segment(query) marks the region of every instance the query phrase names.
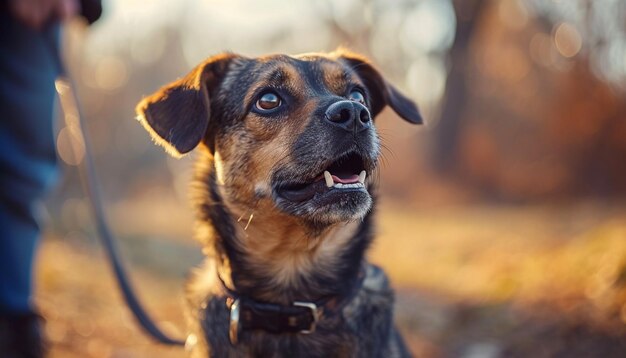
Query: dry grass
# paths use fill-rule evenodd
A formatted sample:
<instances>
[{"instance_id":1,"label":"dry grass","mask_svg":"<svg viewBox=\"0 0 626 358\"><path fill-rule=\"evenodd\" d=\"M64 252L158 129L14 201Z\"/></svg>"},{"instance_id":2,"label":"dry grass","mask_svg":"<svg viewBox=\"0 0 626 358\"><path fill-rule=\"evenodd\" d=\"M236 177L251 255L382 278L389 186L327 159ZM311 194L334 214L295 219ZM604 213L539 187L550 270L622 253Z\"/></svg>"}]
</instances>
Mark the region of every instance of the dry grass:
<instances>
[{"instance_id":1,"label":"dry grass","mask_svg":"<svg viewBox=\"0 0 626 358\"><path fill-rule=\"evenodd\" d=\"M401 291L398 308L398 321L411 340L413 350L423 356L521 356L549 357L559 355L571 357L588 357L589 351L606 352L601 356L625 356L626 345L615 343L626 338L626 213L622 207L610 207L594 203L585 203L562 207L552 206L530 207L462 207L439 209L425 208L411 209L389 205L383 206L379 240L371 255L372 260L384 266L398 286L418 288L417 293Z\"/></svg>"},{"instance_id":2,"label":"dry grass","mask_svg":"<svg viewBox=\"0 0 626 358\"><path fill-rule=\"evenodd\" d=\"M398 290L397 321L413 350L423 356L470 356L475 353L485 357L512 356L550 356L568 352L567 356L584 356L585 347L616 357L625 352L615 340L626 338L626 289L626 211L621 207L610 207L596 203L571 205L566 207L517 207L471 206L433 209L402 206L387 203L379 209L379 236L370 256L387 270ZM48 334L53 344L52 357L168 357L183 356L182 350L154 345L137 329L122 302L107 265L98 252L84 244L50 239L43 246L39 268L38 301L48 320ZM148 258L151 262L144 264L145 257L134 263L133 276L143 300L168 329L182 336L181 298L182 278L153 269L160 261L160 257ZM553 344L536 345L548 336ZM126 249L141 250L141 245L130 245ZM577 348L573 341L588 344ZM144 245L150 245L150 240L141 240ZM178 240L177 245L188 245Z\"/></svg>"},{"instance_id":3,"label":"dry grass","mask_svg":"<svg viewBox=\"0 0 626 358\"><path fill-rule=\"evenodd\" d=\"M149 340L139 329L124 303L111 274L108 265L100 253L82 249L61 240L48 240L44 244L40 254L37 301L46 319L46 333L52 345L51 357L181 357L181 349L158 346ZM179 337L183 336L183 322L180 309L182 302L182 289L176 279L160 279L158 275L134 268L133 279L148 310L158 317L159 324L172 334Z\"/></svg>"},{"instance_id":4,"label":"dry grass","mask_svg":"<svg viewBox=\"0 0 626 358\"><path fill-rule=\"evenodd\" d=\"M619 273L626 268L626 211L620 208L608 208L591 204L567 207L464 207L441 209L407 209L388 205L381 208L382 218L379 225L379 238L370 258L384 266L399 286L415 286L463 298L483 301L530 300L574 294L579 294L598 300L618 279Z\"/></svg>"}]
</instances>

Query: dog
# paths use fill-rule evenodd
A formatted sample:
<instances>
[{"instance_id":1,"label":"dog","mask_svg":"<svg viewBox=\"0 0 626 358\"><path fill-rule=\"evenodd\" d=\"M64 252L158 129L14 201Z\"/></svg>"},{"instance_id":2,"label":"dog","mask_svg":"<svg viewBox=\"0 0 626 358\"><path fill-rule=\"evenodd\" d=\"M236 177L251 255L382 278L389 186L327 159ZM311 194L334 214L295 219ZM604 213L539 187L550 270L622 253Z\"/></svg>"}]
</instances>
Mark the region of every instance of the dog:
<instances>
[{"instance_id":1,"label":"dog","mask_svg":"<svg viewBox=\"0 0 626 358\"><path fill-rule=\"evenodd\" d=\"M422 118L415 104L386 80L365 57L342 48L330 53L313 53L294 56L278 55L250 58L230 53L210 57L185 76L143 99L137 106L138 119L155 141L171 155L179 157L195 149L197 153L192 196L197 215L196 236L202 242L207 259L192 275L186 289L186 315L190 331L185 345L192 357L401 357L410 355L392 320L394 296L387 277L381 269L366 262L365 253L372 240L376 177L381 145L373 120L386 105L409 123L422 124Z\"/></svg>"}]
</instances>

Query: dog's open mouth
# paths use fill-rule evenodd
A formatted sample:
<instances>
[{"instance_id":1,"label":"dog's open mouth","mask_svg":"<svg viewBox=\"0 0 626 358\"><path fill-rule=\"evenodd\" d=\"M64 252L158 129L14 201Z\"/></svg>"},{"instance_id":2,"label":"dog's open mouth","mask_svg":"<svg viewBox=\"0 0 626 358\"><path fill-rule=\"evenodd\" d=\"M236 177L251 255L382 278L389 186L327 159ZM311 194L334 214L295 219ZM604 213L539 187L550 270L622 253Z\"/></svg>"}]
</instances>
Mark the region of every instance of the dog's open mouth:
<instances>
[{"instance_id":1,"label":"dog's open mouth","mask_svg":"<svg viewBox=\"0 0 626 358\"><path fill-rule=\"evenodd\" d=\"M277 193L284 198L290 201L296 202L300 202L311 199L317 194L325 194L331 192L335 192L340 193L354 191L366 191L365 181L367 176L367 169L366 160L359 154L355 152L349 152L334 161L310 182L304 183L290 184L282 185L277 188Z\"/></svg>"}]
</instances>

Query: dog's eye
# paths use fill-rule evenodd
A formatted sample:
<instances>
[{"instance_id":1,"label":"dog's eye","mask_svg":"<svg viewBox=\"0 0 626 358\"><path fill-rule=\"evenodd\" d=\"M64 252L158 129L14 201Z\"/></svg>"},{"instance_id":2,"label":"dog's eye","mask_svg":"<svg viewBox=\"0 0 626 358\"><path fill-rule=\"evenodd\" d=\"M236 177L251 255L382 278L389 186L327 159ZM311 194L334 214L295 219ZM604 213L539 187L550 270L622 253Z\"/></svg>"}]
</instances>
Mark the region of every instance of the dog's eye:
<instances>
[{"instance_id":1,"label":"dog's eye","mask_svg":"<svg viewBox=\"0 0 626 358\"><path fill-rule=\"evenodd\" d=\"M276 93L272 92L266 92L260 96L256 103L257 109L264 111L268 111L276 108L281 105L281 99Z\"/></svg>"},{"instance_id":2,"label":"dog's eye","mask_svg":"<svg viewBox=\"0 0 626 358\"><path fill-rule=\"evenodd\" d=\"M362 92L358 90L352 90L348 96L348 100L349 99L353 101L359 102L363 104L365 104L365 98Z\"/></svg>"}]
</instances>

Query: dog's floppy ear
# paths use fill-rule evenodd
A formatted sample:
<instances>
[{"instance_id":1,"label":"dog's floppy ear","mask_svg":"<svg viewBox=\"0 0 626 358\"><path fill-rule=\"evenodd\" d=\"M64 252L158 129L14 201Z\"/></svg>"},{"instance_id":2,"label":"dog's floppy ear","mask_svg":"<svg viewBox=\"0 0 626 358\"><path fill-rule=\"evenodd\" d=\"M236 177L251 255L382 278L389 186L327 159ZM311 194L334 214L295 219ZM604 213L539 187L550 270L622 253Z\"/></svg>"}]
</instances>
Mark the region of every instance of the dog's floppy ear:
<instances>
[{"instance_id":1,"label":"dog's floppy ear","mask_svg":"<svg viewBox=\"0 0 626 358\"><path fill-rule=\"evenodd\" d=\"M156 92L142 100L136 107L138 119L141 123L152 136L156 143L164 147L167 152L173 156L179 157L195 148L203 138L207 129L210 116L210 93L212 89L218 86L228 70L229 64L236 55L230 54L222 54L210 58L199 65L184 77L163 87Z\"/></svg>"},{"instance_id":2,"label":"dog's floppy ear","mask_svg":"<svg viewBox=\"0 0 626 358\"><path fill-rule=\"evenodd\" d=\"M392 85L385 80L377 69L363 56L342 49L338 49L335 53L338 59L342 60L352 68L363 81L369 92L371 98L372 114L375 117L387 104L401 117L407 121L414 124L423 124L423 120L415 103L401 93Z\"/></svg>"}]
</instances>

